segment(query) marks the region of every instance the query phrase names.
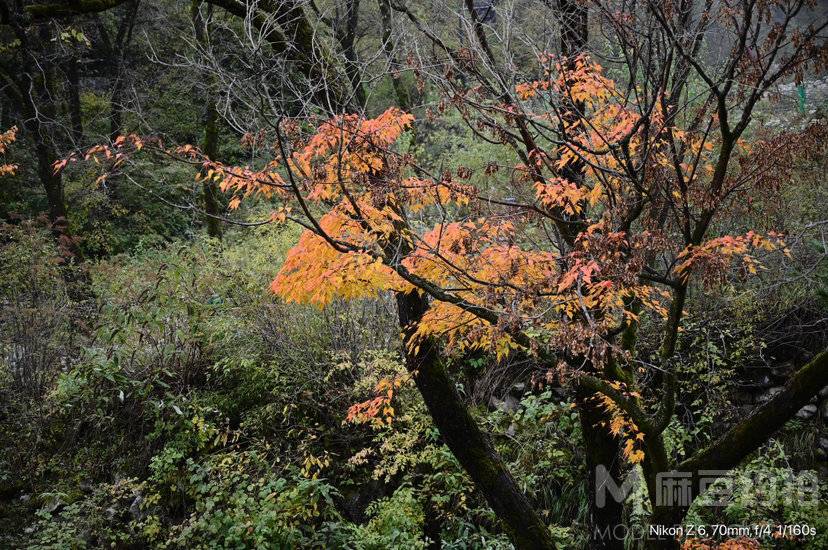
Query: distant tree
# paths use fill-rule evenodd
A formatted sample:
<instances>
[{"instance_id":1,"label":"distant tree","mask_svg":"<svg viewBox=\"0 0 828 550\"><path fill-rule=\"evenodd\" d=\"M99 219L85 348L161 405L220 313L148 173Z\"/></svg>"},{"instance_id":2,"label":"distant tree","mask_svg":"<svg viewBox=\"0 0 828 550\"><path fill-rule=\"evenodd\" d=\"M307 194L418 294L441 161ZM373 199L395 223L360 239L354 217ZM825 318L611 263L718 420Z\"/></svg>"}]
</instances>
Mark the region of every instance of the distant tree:
<instances>
[{"instance_id":1,"label":"distant tree","mask_svg":"<svg viewBox=\"0 0 828 550\"><path fill-rule=\"evenodd\" d=\"M205 101L203 118L204 132L201 148L207 158L218 160L219 118L217 103L215 79L208 72L205 76ZM222 239L222 229L220 217L221 212L217 186L212 178L206 177L206 173L202 170L203 184L204 209L206 216L207 232L212 237ZM212 5L208 5L206 17L202 15L202 9L203 3L197 0L193 0L191 11L193 27L198 45L203 48L209 48L209 38L210 24L212 17Z\"/></svg>"}]
</instances>

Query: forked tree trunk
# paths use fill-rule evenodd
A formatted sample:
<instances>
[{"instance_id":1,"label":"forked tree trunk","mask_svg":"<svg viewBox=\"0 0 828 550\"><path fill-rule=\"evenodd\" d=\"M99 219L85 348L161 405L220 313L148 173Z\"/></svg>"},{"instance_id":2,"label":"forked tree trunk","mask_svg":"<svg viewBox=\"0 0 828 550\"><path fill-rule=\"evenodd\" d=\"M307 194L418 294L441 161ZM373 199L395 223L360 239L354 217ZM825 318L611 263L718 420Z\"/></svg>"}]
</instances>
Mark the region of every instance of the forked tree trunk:
<instances>
[{"instance_id":1,"label":"forked tree trunk","mask_svg":"<svg viewBox=\"0 0 828 550\"><path fill-rule=\"evenodd\" d=\"M439 361L436 346L431 342L423 342L415 352L408 349L407 344L413 335L417 323L428 308L427 299L416 292L398 293L396 297L399 321L404 337L406 367L412 374L429 412L444 441L485 498L500 520L514 545L519 549L550 549L556 547L547 527L531 504L526 496L519 488L487 437L480 429L456 389L455 385Z\"/></svg>"}]
</instances>

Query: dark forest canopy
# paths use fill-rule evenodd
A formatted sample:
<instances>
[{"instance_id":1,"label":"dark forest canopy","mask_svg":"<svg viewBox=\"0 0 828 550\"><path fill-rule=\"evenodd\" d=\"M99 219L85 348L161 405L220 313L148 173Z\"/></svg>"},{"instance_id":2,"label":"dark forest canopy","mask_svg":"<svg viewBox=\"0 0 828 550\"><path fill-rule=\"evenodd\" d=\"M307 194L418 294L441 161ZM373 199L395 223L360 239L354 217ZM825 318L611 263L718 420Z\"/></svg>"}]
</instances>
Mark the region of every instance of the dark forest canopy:
<instances>
[{"instance_id":1,"label":"dark forest canopy","mask_svg":"<svg viewBox=\"0 0 828 550\"><path fill-rule=\"evenodd\" d=\"M49 2L0 0L0 546L17 548L824 548L828 543L828 288L826 8L805 0L538 1L272 0L80 0Z\"/></svg>"}]
</instances>

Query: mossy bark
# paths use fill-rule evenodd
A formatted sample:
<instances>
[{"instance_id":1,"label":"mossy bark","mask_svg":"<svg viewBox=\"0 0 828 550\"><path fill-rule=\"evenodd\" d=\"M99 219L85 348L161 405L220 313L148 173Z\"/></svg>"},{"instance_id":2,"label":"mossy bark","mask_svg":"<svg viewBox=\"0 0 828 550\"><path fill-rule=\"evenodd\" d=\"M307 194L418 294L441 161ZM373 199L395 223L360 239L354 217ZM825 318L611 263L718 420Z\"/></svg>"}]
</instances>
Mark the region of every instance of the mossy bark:
<instances>
[{"instance_id":1,"label":"mossy bark","mask_svg":"<svg viewBox=\"0 0 828 550\"><path fill-rule=\"evenodd\" d=\"M576 395L580 423L584 441L585 463L588 479L588 509L587 526L591 549L623 550L623 540L615 537L617 526L622 524L623 504L608 497L601 507L597 502L597 496L600 490L597 473L599 467L605 468L616 484L620 484L622 473L618 442L609 432L607 415L596 398L596 393L588 390L579 390Z\"/></svg>"},{"instance_id":2,"label":"mossy bark","mask_svg":"<svg viewBox=\"0 0 828 550\"><path fill-rule=\"evenodd\" d=\"M203 193L206 216L206 222L208 235L219 240L222 238L222 230L221 221L218 217L220 213L220 206L218 198L218 190L215 182L205 177L203 181ZM217 124L218 114L214 102L210 96L207 101L205 117L205 133L203 145L203 152L209 159L215 159L218 152L218 128Z\"/></svg>"},{"instance_id":3,"label":"mossy bark","mask_svg":"<svg viewBox=\"0 0 828 550\"><path fill-rule=\"evenodd\" d=\"M34 4L25 7L24 10L32 19L49 19L74 16L77 15L102 12L113 8L125 2L127 0L77 0L72 2L65 2Z\"/></svg>"},{"instance_id":4,"label":"mossy bark","mask_svg":"<svg viewBox=\"0 0 828 550\"><path fill-rule=\"evenodd\" d=\"M206 74L203 79L207 84L204 117L204 137L202 143L202 153L211 160L217 160L218 152L218 112L216 106L211 75ZM210 178L206 178L206 173L202 173L205 220L208 236L221 240L222 236L222 228L219 216L221 212L217 184ZM211 17L212 5L210 5L206 20L201 14L201 0L194 0L191 4L191 15L196 38L200 45L205 48L209 47L208 32L208 27Z\"/></svg>"},{"instance_id":5,"label":"mossy bark","mask_svg":"<svg viewBox=\"0 0 828 550\"><path fill-rule=\"evenodd\" d=\"M710 445L672 468L676 471L690 474L692 492L691 499L672 505L656 506L656 494L659 489L656 485L656 476L668 470L667 466L649 469L647 479L653 511L651 524L671 527L680 525L690 506L702 479L701 473L705 472L705 478L710 478L713 471L726 472L737 466L749 455L761 447L775 432L781 428L822 388L828 385L828 350L820 353L794 374L782 391L765 404L758 407L746 418L734 426ZM678 542L668 537L647 539L647 548L657 550L673 550L679 547Z\"/></svg>"},{"instance_id":6,"label":"mossy bark","mask_svg":"<svg viewBox=\"0 0 828 550\"><path fill-rule=\"evenodd\" d=\"M556 547L547 527L524 493L519 488L487 437L480 429L444 368L439 361L436 347L433 342L423 342L415 352L409 350L406 354L406 367L412 374L429 412L444 441L485 498L503 525L515 547L521 550L548 549ZM398 293L396 298L399 320L407 344L413 334L416 324L428 308L427 299L415 292L409 293Z\"/></svg>"}]
</instances>

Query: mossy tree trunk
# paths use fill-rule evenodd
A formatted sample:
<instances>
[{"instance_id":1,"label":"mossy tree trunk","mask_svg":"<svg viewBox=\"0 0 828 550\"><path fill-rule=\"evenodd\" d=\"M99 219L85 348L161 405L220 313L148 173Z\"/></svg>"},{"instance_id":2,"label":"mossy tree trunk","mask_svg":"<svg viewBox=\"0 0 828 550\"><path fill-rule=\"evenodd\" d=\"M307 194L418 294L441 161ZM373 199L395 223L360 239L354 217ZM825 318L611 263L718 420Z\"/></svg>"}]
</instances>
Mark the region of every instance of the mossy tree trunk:
<instances>
[{"instance_id":1,"label":"mossy tree trunk","mask_svg":"<svg viewBox=\"0 0 828 550\"><path fill-rule=\"evenodd\" d=\"M211 178L203 177L203 194L208 236L221 240L222 236L222 228L220 219L221 207L219 200L219 191L215 182ZM202 147L205 155L211 159L216 159L218 152L218 127L217 123L218 113L213 98L209 97L205 106L205 133Z\"/></svg>"},{"instance_id":2,"label":"mossy tree trunk","mask_svg":"<svg viewBox=\"0 0 828 550\"><path fill-rule=\"evenodd\" d=\"M583 437L588 496L587 525L590 549L605 549L620 550L624 548L623 539L616 536L619 532L616 528L622 524L623 503L617 501L609 495L600 504L597 496L606 488L598 486L602 481L598 476L599 469L603 468L616 484L620 484L622 473L618 442L608 431L609 420L606 412L601 406L594 392L579 390L576 395L576 403Z\"/></svg>"},{"instance_id":3,"label":"mossy tree trunk","mask_svg":"<svg viewBox=\"0 0 828 550\"><path fill-rule=\"evenodd\" d=\"M486 435L480 429L447 373L439 360L437 346L432 342L423 342L416 351L410 350L407 345L414 333L416 325L428 308L427 299L416 292L396 294L399 321L404 337L406 367L412 374L429 412L444 441L485 498L503 525L515 547L522 550L556 548L547 527L524 493L520 489Z\"/></svg>"},{"instance_id":4,"label":"mossy tree trunk","mask_svg":"<svg viewBox=\"0 0 828 550\"><path fill-rule=\"evenodd\" d=\"M204 112L204 135L202 143L202 151L206 157L212 160L217 160L218 152L218 111L216 107L215 92L213 88L213 78L208 74L204 76L203 81L206 85ZM215 182L202 173L203 186L202 191L204 203L205 220L209 236L221 240L222 236L222 228L220 220L221 208L219 200L219 191ZM202 48L209 49L209 26L212 13L212 5L209 4L207 18L201 16L201 0L193 0L191 7L192 19L196 40Z\"/></svg>"},{"instance_id":5,"label":"mossy tree trunk","mask_svg":"<svg viewBox=\"0 0 828 550\"><path fill-rule=\"evenodd\" d=\"M20 65L16 74L2 71L6 92L17 105L17 113L26 138L32 143L37 163L37 173L46 195L48 217L51 225L51 230L64 256L81 259L80 251L70 234L62 175L54 170L54 163L60 159L56 144L60 139L60 134L51 122L57 119L56 93L54 89L55 73L53 43L50 27L43 25L31 32L16 22L12 27L20 44Z\"/></svg>"}]
</instances>

